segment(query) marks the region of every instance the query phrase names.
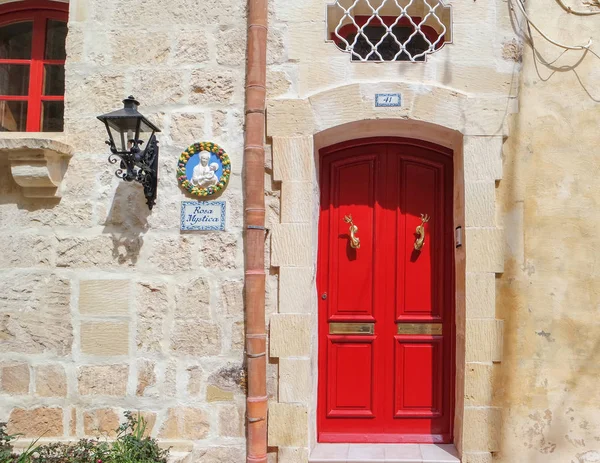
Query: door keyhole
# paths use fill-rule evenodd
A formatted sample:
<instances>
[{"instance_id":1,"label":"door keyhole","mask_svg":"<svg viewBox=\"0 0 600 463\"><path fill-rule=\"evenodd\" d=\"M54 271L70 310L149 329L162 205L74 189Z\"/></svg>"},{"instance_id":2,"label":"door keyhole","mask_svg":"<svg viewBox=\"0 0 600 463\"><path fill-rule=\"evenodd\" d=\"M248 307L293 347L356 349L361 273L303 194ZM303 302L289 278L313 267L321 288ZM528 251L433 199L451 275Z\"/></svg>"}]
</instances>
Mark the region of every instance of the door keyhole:
<instances>
[{"instance_id":1,"label":"door keyhole","mask_svg":"<svg viewBox=\"0 0 600 463\"><path fill-rule=\"evenodd\" d=\"M323 300L326 300L327 298L327 293L323 293L321 296L322 301Z\"/></svg>"}]
</instances>

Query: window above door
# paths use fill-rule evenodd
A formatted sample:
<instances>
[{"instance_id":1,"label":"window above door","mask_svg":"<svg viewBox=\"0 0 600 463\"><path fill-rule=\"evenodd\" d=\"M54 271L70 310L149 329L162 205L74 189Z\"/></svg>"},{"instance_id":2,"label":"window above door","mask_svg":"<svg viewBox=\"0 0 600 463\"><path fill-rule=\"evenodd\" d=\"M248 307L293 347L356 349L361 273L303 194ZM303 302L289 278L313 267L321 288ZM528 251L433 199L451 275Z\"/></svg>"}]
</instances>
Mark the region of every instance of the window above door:
<instances>
[{"instance_id":1,"label":"window above door","mask_svg":"<svg viewBox=\"0 0 600 463\"><path fill-rule=\"evenodd\" d=\"M374 62L397 61L425 61L427 55L436 52L446 43L451 42L451 8L445 5L439 0L336 0L334 4L328 6L327 18L328 40L334 42L341 50L350 54L352 61Z\"/></svg>"},{"instance_id":2,"label":"window above door","mask_svg":"<svg viewBox=\"0 0 600 463\"><path fill-rule=\"evenodd\" d=\"M62 132L64 115L65 44L67 32L68 4L60 2L40 0L29 0L11 3L0 6L0 131L11 132Z\"/></svg>"}]
</instances>

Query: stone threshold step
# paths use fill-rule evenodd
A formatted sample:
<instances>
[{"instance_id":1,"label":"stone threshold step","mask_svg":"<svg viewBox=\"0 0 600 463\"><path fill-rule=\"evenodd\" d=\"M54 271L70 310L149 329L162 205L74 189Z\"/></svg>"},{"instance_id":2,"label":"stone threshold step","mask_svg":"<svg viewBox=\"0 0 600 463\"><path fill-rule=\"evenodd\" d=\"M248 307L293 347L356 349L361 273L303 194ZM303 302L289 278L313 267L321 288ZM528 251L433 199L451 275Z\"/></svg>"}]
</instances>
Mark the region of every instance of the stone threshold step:
<instances>
[{"instance_id":1,"label":"stone threshold step","mask_svg":"<svg viewBox=\"0 0 600 463\"><path fill-rule=\"evenodd\" d=\"M309 463L461 463L455 448L453 444L328 444L318 443L310 453Z\"/></svg>"}]
</instances>

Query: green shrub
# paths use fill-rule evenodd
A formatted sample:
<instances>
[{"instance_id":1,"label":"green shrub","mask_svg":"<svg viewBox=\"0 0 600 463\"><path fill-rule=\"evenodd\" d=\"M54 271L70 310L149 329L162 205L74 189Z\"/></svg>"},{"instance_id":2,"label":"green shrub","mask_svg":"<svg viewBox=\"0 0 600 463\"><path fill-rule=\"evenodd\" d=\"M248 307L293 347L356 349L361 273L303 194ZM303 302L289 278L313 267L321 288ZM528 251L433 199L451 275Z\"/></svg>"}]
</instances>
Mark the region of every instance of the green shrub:
<instances>
[{"instance_id":1,"label":"green shrub","mask_svg":"<svg viewBox=\"0 0 600 463\"><path fill-rule=\"evenodd\" d=\"M149 437L144 437L147 425L143 417L134 418L131 412L125 412L126 422L117 429L117 439L113 442L111 451L106 463L166 463L169 451L160 449L156 440Z\"/></svg>"},{"instance_id":2,"label":"green shrub","mask_svg":"<svg viewBox=\"0 0 600 463\"><path fill-rule=\"evenodd\" d=\"M125 412L126 422L116 430L117 436L114 441L102 441L95 439L83 439L74 444L56 443L45 445L36 445L37 441L33 442L22 454L13 454L13 443L20 436L6 434L6 423L0 423L0 463L166 463L169 451L160 449L156 440L145 436L146 424L145 420L139 416L135 417L131 412Z\"/></svg>"}]
</instances>

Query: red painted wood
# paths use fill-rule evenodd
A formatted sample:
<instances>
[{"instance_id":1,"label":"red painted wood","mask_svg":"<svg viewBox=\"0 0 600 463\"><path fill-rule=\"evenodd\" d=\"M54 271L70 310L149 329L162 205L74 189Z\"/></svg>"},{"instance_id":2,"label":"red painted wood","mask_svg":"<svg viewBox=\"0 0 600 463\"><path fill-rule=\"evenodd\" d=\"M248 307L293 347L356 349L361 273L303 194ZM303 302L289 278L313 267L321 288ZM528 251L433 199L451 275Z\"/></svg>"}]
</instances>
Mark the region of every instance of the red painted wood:
<instances>
[{"instance_id":1,"label":"red painted wood","mask_svg":"<svg viewBox=\"0 0 600 463\"><path fill-rule=\"evenodd\" d=\"M0 63L4 64L8 64L27 65L31 63L31 60L19 59L0 59ZM64 65L66 61L62 60L43 60L44 64L59 65Z\"/></svg>"},{"instance_id":2,"label":"red painted wood","mask_svg":"<svg viewBox=\"0 0 600 463\"><path fill-rule=\"evenodd\" d=\"M440 374L443 370L442 349L442 336L398 336L396 338L395 361L395 369L396 373L394 385L394 417L418 418L425 417L440 417L442 413L443 394ZM418 426L423 420L416 420L414 427Z\"/></svg>"},{"instance_id":3,"label":"red painted wood","mask_svg":"<svg viewBox=\"0 0 600 463\"><path fill-rule=\"evenodd\" d=\"M45 54L47 22L51 19L67 22L68 18L68 4L50 1L35 0L11 3L0 6L0 26L25 21L33 21L32 47L31 60L22 60L0 59L0 64L28 64L30 68L29 91L27 95L17 97L0 95L0 101L28 101L26 132L39 132L41 127L42 101L64 101L64 96L43 96L44 64L65 65L65 60L45 60Z\"/></svg>"},{"instance_id":4,"label":"red painted wood","mask_svg":"<svg viewBox=\"0 0 600 463\"><path fill-rule=\"evenodd\" d=\"M329 336L328 363L329 367L327 371L329 387L327 391L327 416L351 418L362 417L374 417L373 407L375 402L374 398L375 394L374 374L373 370L375 362L373 345L375 340L373 336Z\"/></svg>"},{"instance_id":5,"label":"red painted wood","mask_svg":"<svg viewBox=\"0 0 600 463\"><path fill-rule=\"evenodd\" d=\"M27 101L28 97L19 96L13 95L8 95L6 96L0 96L0 101ZM54 96L43 96L42 99L44 101L63 101L65 97L56 95Z\"/></svg>"},{"instance_id":6,"label":"red painted wood","mask_svg":"<svg viewBox=\"0 0 600 463\"><path fill-rule=\"evenodd\" d=\"M323 442L390 442L440 443L451 442L454 400L454 320L452 200L453 188L452 152L436 145L409 139L381 138L356 140L321 150L321 209L319 230L318 285L319 294L327 293L327 298L319 298L319 328L318 441ZM443 336L413 336L397 335L397 323L443 323ZM375 335L329 335L330 322L374 322ZM425 225L426 239L422 252L414 251L415 229L421 222L420 213L431 215L431 221ZM355 250L349 247L348 225L342 220L345 214L352 214L362 248Z\"/></svg>"},{"instance_id":7,"label":"red painted wood","mask_svg":"<svg viewBox=\"0 0 600 463\"><path fill-rule=\"evenodd\" d=\"M30 12L34 10L41 10L56 11L68 14L70 4L56 1L42 0L25 0L21 1L0 5L0 15L18 12Z\"/></svg>"},{"instance_id":8,"label":"red painted wood","mask_svg":"<svg viewBox=\"0 0 600 463\"><path fill-rule=\"evenodd\" d=\"M329 260L331 264L328 287L329 301L329 320L353 322L374 320L374 310L376 302L373 290L373 281L376 276L374 252L375 240L375 197L380 169L377 158L361 148L354 151L352 158L335 160L328 169L330 180L329 184L337 187L329 192L332 204L329 226L329 234L333 239L329 248ZM358 234L362 244L359 250L351 248L349 241L349 226L344 220L344 216L351 214L355 224L360 224Z\"/></svg>"},{"instance_id":9,"label":"red painted wood","mask_svg":"<svg viewBox=\"0 0 600 463\"><path fill-rule=\"evenodd\" d=\"M43 62L45 49L46 21L43 10L42 12L36 12L33 17L34 21L32 51L32 58L30 76L29 97L29 101L27 123L27 132L36 132L40 131L41 119L41 109L42 105L41 100L42 92L44 67Z\"/></svg>"}]
</instances>

